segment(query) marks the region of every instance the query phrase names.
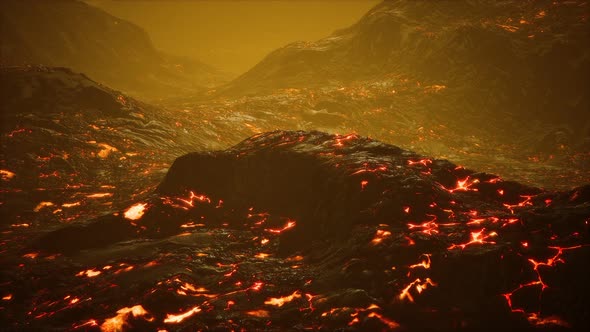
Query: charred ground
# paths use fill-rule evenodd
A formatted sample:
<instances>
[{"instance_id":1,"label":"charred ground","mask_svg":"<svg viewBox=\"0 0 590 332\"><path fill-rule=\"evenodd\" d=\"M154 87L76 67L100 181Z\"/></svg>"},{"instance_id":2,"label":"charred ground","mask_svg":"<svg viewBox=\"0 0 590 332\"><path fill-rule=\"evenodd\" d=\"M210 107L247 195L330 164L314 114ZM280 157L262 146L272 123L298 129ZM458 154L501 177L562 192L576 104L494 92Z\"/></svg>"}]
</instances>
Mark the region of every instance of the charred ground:
<instances>
[{"instance_id":1,"label":"charred ground","mask_svg":"<svg viewBox=\"0 0 590 332\"><path fill-rule=\"evenodd\" d=\"M86 225L71 226L49 233L20 250L23 257L4 261L15 268L4 273L4 280L23 307L10 306L3 316L18 327L109 328L110 324L124 324L127 328L148 329L236 328L276 330L313 328L323 330L345 329L356 330L401 328L405 330L580 328L588 325L587 270L584 266L589 257L590 190L586 185L569 192L551 192L506 181L494 175L470 171L443 160L434 160L357 135L333 135L317 132L275 132L253 137L226 151L189 154L177 159L153 195L122 210L99 218Z\"/></svg>"},{"instance_id":2,"label":"charred ground","mask_svg":"<svg viewBox=\"0 0 590 332\"><path fill-rule=\"evenodd\" d=\"M1 68L0 203L2 256L0 322L15 329L116 330L327 330L584 330L590 325L588 277L590 205L590 165L588 121L588 6L586 1L454 2L384 1L354 25L316 43L296 43L272 53L252 70L225 86L148 105L100 83L120 73L128 84L114 85L130 93L129 83L149 95L149 90L137 82L150 75L147 85L162 84L163 77L181 78L152 47L140 29L76 1L58 1L63 13L76 13L116 29L88 30L103 39L119 28L137 37L133 43L103 49L109 61L114 61L106 50L128 55L143 49L146 57L124 58L128 66L93 67L89 79L70 57L102 47L80 41L78 32L68 31L72 16L47 31L31 28L30 19L2 18L3 35L19 31L18 24L28 24L23 34L3 38L3 50L12 49L3 64L37 65ZM57 45L71 39L77 51L52 53L44 46L27 50L27 43L61 31ZM145 60L164 71L141 71L130 62ZM23 2L8 1L2 8L23 13ZM74 67L70 69L38 66L44 64ZM52 22L42 9L41 23ZM44 2L31 2L37 12ZM50 54L54 63L38 58Z\"/></svg>"}]
</instances>

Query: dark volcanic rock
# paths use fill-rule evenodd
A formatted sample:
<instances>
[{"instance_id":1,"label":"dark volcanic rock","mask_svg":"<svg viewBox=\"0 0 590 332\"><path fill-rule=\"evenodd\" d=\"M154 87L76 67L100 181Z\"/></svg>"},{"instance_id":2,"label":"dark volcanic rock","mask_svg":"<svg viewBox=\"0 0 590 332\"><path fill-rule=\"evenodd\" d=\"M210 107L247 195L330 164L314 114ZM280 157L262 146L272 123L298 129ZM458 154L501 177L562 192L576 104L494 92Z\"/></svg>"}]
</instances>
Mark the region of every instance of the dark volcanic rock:
<instances>
[{"instance_id":1,"label":"dark volcanic rock","mask_svg":"<svg viewBox=\"0 0 590 332\"><path fill-rule=\"evenodd\" d=\"M119 264L125 251L146 274L138 288L126 290L134 300L130 302L114 294L100 298L104 306L120 308L142 303L155 320L128 321L131 326L178 324L181 329L239 327L261 330L306 329L392 330L398 328L415 331L490 330L584 329L590 325L586 263L590 257L590 186L584 186L569 192L550 192L505 181L492 175L470 171L444 160L434 160L357 135L331 135L319 132L290 132L278 131L257 135L225 151L188 154L177 159L151 198L140 202L119 213L103 216L89 225L68 227L45 235L34 245L44 256L56 251L67 253L73 261L95 266ZM199 296L192 283L202 284L216 293L208 298L185 300L188 293ZM110 274L111 267L89 271L118 285L125 280ZM182 308L172 312L187 314L173 323L170 306ZM147 268L155 257L159 267L153 272ZM106 316L99 311L83 317ZM50 317L47 324L58 326ZM96 257L89 264L87 256Z\"/></svg>"}]
</instances>

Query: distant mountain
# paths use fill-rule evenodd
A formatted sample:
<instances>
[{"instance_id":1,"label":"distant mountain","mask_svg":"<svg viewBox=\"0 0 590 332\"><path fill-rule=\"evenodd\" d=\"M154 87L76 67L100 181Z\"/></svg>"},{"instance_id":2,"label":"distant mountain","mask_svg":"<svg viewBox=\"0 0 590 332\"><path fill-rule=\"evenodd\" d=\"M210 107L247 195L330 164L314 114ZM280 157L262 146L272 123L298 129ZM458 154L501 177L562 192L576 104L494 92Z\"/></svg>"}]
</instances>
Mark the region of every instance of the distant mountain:
<instances>
[{"instance_id":1,"label":"distant mountain","mask_svg":"<svg viewBox=\"0 0 590 332\"><path fill-rule=\"evenodd\" d=\"M590 4L585 1L554 2L550 1L414 1L386 0L375 7L351 27L334 32L331 36L315 42L299 42L290 44L271 53L256 66L221 89L224 94L254 94L280 88L319 87L344 83L356 80L383 78L402 75L419 83L436 84L446 89L444 92L457 98L442 98L441 108L469 109L508 113L539 120L572 124L576 130L589 130L590 122L578 120L587 118L590 111L590 99L587 92L590 86Z\"/></svg>"},{"instance_id":2,"label":"distant mountain","mask_svg":"<svg viewBox=\"0 0 590 332\"><path fill-rule=\"evenodd\" d=\"M0 2L0 44L1 64L6 66L27 64L66 67L84 73L105 84L132 94L151 99L195 90L202 86L208 86L219 83L224 74L207 65L190 59L170 56L156 50L145 31L130 22L114 17L102 10L77 0L37 1L33 0L9 0Z\"/></svg>"}]
</instances>

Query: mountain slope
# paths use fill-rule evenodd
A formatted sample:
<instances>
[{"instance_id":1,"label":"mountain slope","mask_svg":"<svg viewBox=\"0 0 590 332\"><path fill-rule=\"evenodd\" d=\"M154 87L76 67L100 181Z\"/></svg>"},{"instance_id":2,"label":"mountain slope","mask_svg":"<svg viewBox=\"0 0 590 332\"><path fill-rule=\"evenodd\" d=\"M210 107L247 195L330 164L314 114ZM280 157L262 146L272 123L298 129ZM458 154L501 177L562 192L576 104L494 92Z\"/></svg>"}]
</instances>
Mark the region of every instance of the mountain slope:
<instances>
[{"instance_id":1,"label":"mountain slope","mask_svg":"<svg viewBox=\"0 0 590 332\"><path fill-rule=\"evenodd\" d=\"M252 94L271 91L278 88L337 86L351 81L385 79L402 75L419 83L439 86L446 89L444 97L439 104L441 109L453 109L455 117L463 112L499 114L499 111L522 118L562 124L578 134L590 135L590 124L587 115L590 110L590 100L587 93L590 82L590 5L584 1L553 2L547 1L527 1L509 2L487 1L407 1L387 0L375 7L351 27L335 32L329 37L311 43L299 42L288 45L271 53L256 66L221 89L221 94Z\"/></svg>"},{"instance_id":2,"label":"mountain slope","mask_svg":"<svg viewBox=\"0 0 590 332\"><path fill-rule=\"evenodd\" d=\"M221 74L209 66L192 60L168 56L155 49L145 31L130 22L114 17L99 9L77 0L58 0L49 2L30 0L19 1L9 0L0 3L0 29L1 33L0 52L3 65L41 64L49 66L68 67L86 74L112 87L149 98L155 98L184 91L188 92L196 89L200 86L218 82Z\"/></svg>"}]
</instances>

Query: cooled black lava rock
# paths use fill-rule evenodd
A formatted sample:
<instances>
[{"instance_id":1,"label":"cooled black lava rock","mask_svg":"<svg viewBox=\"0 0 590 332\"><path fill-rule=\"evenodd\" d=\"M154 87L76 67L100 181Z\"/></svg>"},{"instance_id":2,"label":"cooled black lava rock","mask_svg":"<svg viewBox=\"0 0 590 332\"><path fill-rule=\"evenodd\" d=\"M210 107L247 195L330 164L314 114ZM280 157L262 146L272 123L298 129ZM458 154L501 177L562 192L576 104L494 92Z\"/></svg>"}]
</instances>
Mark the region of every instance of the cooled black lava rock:
<instances>
[{"instance_id":1,"label":"cooled black lava rock","mask_svg":"<svg viewBox=\"0 0 590 332\"><path fill-rule=\"evenodd\" d=\"M101 217L88 225L66 227L43 236L35 245L44 253L63 252L75 258L97 252L108 256L128 246L141 246L147 250L132 250L147 259L157 251L176 262L195 246L206 246L202 250L235 257L233 264L216 263L218 268L229 267L218 282L213 279L220 272L199 259L189 259L188 277L205 279L224 295L219 299L203 302L199 308L209 308L207 327L226 324L219 311L227 298L249 313L232 319L240 325L272 330L257 324L266 319L281 328L304 322L330 330L349 326L353 330L405 328L409 330L492 329L525 329L586 328L590 322L586 263L590 256L590 185L567 192L550 192L505 181L493 175L470 171L444 160L432 160L387 144L354 135L334 135L318 132L294 132L276 131L255 136L227 150L187 154L177 159L151 198L118 213ZM280 293L286 305L270 311L255 306L265 298L255 294L262 286L254 278L262 279L268 290ZM173 302L175 297L164 290L145 290L150 312L166 311L157 299L161 296ZM236 282L241 285L244 278L253 281L252 287L236 293L229 284ZM225 235L218 243L206 241L205 236ZM202 324L190 321L181 326L188 329ZM281 301L268 299L265 304L270 307ZM270 255L274 258L268 264L260 263Z\"/></svg>"}]
</instances>

